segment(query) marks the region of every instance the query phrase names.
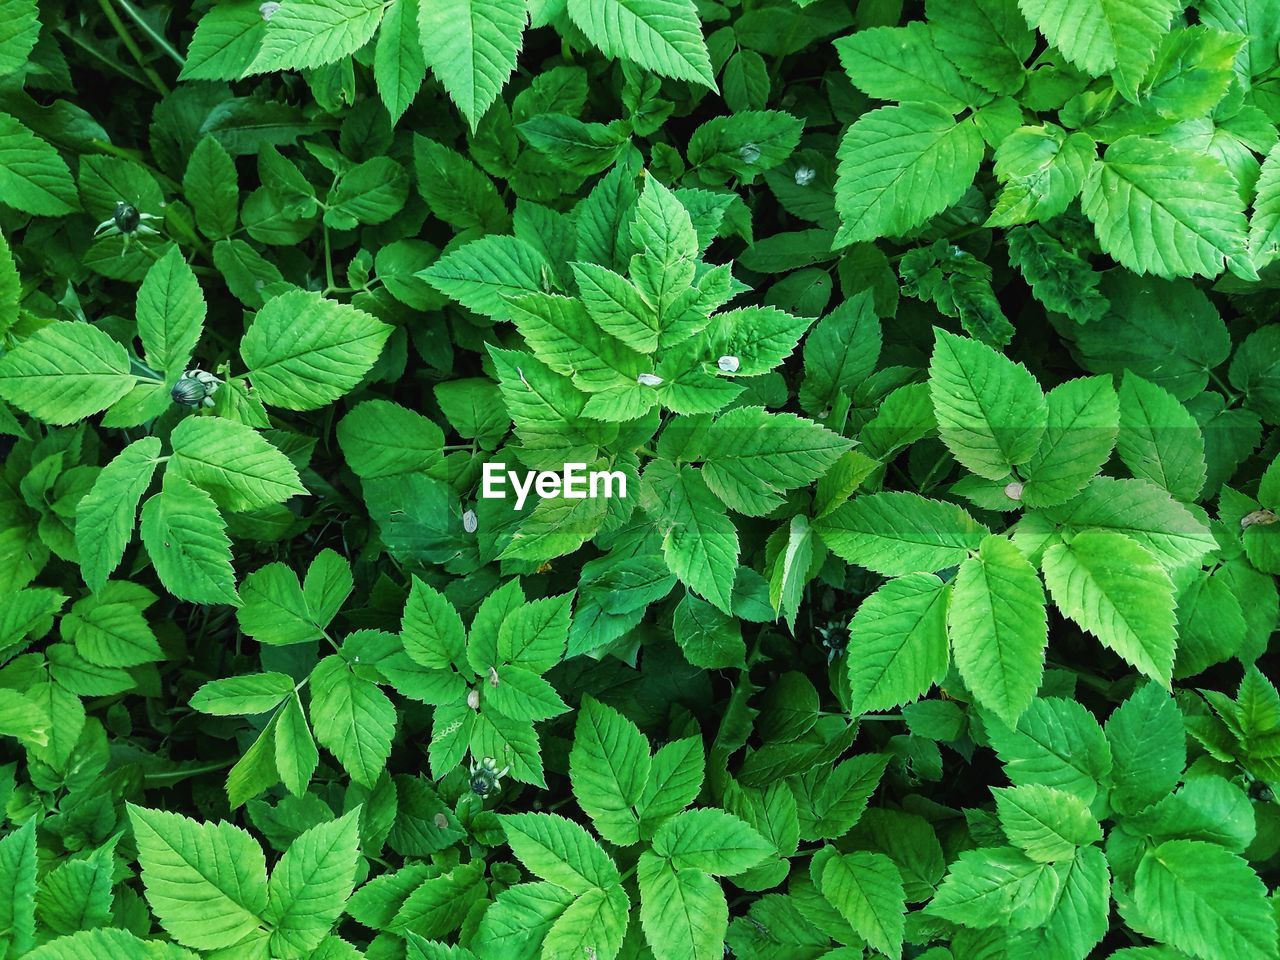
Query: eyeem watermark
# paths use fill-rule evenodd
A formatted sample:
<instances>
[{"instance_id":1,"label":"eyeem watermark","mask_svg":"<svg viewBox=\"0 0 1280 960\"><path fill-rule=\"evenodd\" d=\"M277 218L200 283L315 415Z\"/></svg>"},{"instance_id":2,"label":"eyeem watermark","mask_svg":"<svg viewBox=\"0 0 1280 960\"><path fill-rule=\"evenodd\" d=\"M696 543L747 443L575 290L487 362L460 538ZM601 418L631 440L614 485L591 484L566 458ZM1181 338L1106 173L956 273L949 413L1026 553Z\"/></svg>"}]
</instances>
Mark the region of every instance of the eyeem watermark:
<instances>
[{"instance_id":1,"label":"eyeem watermark","mask_svg":"<svg viewBox=\"0 0 1280 960\"><path fill-rule=\"evenodd\" d=\"M516 471L507 471L505 463L486 462L482 468L481 499L506 499L508 483L515 494L515 510L522 509L531 491L541 499L562 498L569 499L626 498L627 476L622 471L588 471L586 463L566 463L561 471L525 471L522 475Z\"/></svg>"}]
</instances>

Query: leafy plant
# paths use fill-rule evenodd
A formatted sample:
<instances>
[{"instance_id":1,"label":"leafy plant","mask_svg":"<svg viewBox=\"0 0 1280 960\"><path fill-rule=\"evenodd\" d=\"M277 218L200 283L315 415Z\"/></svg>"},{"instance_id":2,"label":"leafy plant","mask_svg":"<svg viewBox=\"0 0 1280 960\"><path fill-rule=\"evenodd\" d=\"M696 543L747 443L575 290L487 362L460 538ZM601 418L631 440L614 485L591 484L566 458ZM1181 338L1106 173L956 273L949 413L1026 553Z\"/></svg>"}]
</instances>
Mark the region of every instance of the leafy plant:
<instances>
[{"instance_id":1,"label":"leafy plant","mask_svg":"<svg viewBox=\"0 0 1280 960\"><path fill-rule=\"evenodd\" d=\"M1280 862L1280 707L1268 648L1280 614L1280 323L1280 6L1273 0L992 0L904 5L898 0L226 0L188 5L0 3L0 960L720 960L897 960L1239 960L1280 954L1272 892Z\"/></svg>"}]
</instances>

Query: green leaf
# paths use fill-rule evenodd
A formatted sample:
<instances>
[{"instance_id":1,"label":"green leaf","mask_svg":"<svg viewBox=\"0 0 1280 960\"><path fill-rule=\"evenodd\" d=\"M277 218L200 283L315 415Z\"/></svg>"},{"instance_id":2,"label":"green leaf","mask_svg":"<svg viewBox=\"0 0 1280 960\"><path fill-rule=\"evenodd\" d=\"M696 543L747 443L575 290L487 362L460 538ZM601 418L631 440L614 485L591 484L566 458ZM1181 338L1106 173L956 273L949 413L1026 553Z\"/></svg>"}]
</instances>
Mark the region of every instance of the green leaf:
<instances>
[{"instance_id":1,"label":"green leaf","mask_svg":"<svg viewBox=\"0 0 1280 960\"><path fill-rule=\"evenodd\" d=\"M518 124L520 134L533 148L543 154L555 165L583 176L595 174L613 165L628 142L628 129L622 124L587 123L565 114L544 113Z\"/></svg>"},{"instance_id":2,"label":"green leaf","mask_svg":"<svg viewBox=\"0 0 1280 960\"><path fill-rule=\"evenodd\" d=\"M704 669L741 668L745 665L746 649L738 622L714 606L688 593L677 606L672 615L672 633L686 660L690 663Z\"/></svg>"},{"instance_id":3,"label":"green leaf","mask_svg":"<svg viewBox=\"0 0 1280 960\"><path fill-rule=\"evenodd\" d=\"M1018 850L1006 846L966 851L951 865L946 878L924 912L966 926L980 929L995 926L1007 926L1016 930L1036 927L1044 922L1055 905L1060 881L1052 865L1033 861Z\"/></svg>"},{"instance_id":4,"label":"green leaf","mask_svg":"<svg viewBox=\"0 0 1280 960\"><path fill-rule=\"evenodd\" d=\"M634 843L639 839L638 818L634 808L645 790L650 770L648 742L638 728L618 712L589 696L584 696L577 716L573 745L569 757L569 772L574 796L605 839L622 846Z\"/></svg>"},{"instance_id":5,"label":"green leaf","mask_svg":"<svg viewBox=\"0 0 1280 960\"><path fill-rule=\"evenodd\" d=\"M653 837L653 851L669 860L677 871L692 869L715 875L732 875L741 873L756 865L774 850L772 844L741 819L719 809L703 808L678 813L658 828Z\"/></svg>"},{"instance_id":6,"label":"green leaf","mask_svg":"<svg viewBox=\"0 0 1280 960\"><path fill-rule=\"evenodd\" d=\"M193 709L216 716L254 715L269 712L294 693L294 680L286 674L270 672L230 677L205 683L191 697L190 704Z\"/></svg>"},{"instance_id":7,"label":"green leaf","mask_svg":"<svg viewBox=\"0 0 1280 960\"><path fill-rule=\"evenodd\" d=\"M337 436L348 466L363 479L395 477L413 473L436 473L443 456L444 436L438 425L421 414L386 400L373 399L356 404L337 425Z\"/></svg>"},{"instance_id":8,"label":"green leaf","mask_svg":"<svg viewBox=\"0 0 1280 960\"><path fill-rule=\"evenodd\" d=\"M392 218L403 208L408 195L409 181L403 166L391 157L375 157L351 168L344 173L330 192L323 218L325 225L338 229L352 229L361 224L381 224Z\"/></svg>"},{"instance_id":9,"label":"green leaf","mask_svg":"<svg viewBox=\"0 0 1280 960\"><path fill-rule=\"evenodd\" d=\"M633 349L643 353L652 353L659 347L660 319L657 309L649 303L635 284L618 274L598 265L589 263L572 263L571 267L578 285L580 298L591 320L604 332L617 338Z\"/></svg>"},{"instance_id":10,"label":"green leaf","mask_svg":"<svg viewBox=\"0 0 1280 960\"><path fill-rule=\"evenodd\" d=\"M104 928L81 931L69 936L59 937L46 943L35 951L24 955L24 960L132 960L144 956L149 960L191 960L195 955L175 945L153 940L144 940L125 930Z\"/></svg>"},{"instance_id":11,"label":"green leaf","mask_svg":"<svg viewBox=\"0 0 1280 960\"><path fill-rule=\"evenodd\" d=\"M23 294L21 280L10 245L0 231L0 334L6 333L18 321L21 301Z\"/></svg>"},{"instance_id":12,"label":"green leaf","mask_svg":"<svg viewBox=\"0 0 1280 960\"><path fill-rule=\"evenodd\" d=\"M886 576L938 571L958 564L980 545L987 531L960 506L906 492L894 491L860 496L813 522L814 529L833 553L845 560Z\"/></svg>"},{"instance_id":13,"label":"green leaf","mask_svg":"<svg viewBox=\"0 0 1280 960\"><path fill-rule=\"evenodd\" d=\"M547 956L595 956L602 959L616 956L622 946L629 918L630 901L622 887L616 885L603 889L593 889L576 898L552 925L543 942L543 950Z\"/></svg>"},{"instance_id":14,"label":"green leaf","mask_svg":"<svg viewBox=\"0 0 1280 960\"><path fill-rule=\"evenodd\" d=\"M855 389L873 372L880 353L883 335L871 292L864 291L844 302L815 325L806 337L803 355L804 378L801 384L799 396L801 406L812 415L819 415L842 395L851 397Z\"/></svg>"},{"instance_id":15,"label":"green leaf","mask_svg":"<svg viewBox=\"0 0 1280 960\"><path fill-rule=\"evenodd\" d=\"M540 675L560 662L563 656L570 626L572 593L533 601L519 606L504 619L498 631L496 648L498 657L503 661L527 668Z\"/></svg>"},{"instance_id":16,"label":"green leaf","mask_svg":"<svg viewBox=\"0 0 1280 960\"><path fill-rule=\"evenodd\" d=\"M1015 465L1026 463L1035 455L1047 425L1047 405L1043 394L1030 372L983 343L935 329L935 346L930 365L930 390L941 437L956 459L979 476L998 481L1006 479Z\"/></svg>"},{"instance_id":17,"label":"green leaf","mask_svg":"<svg viewBox=\"0 0 1280 960\"><path fill-rule=\"evenodd\" d=\"M167 472L183 477L212 495L219 506L232 511L244 511L283 502L297 494L307 494L292 463L258 432L242 424L218 417L192 417L185 418L174 430L169 438L174 452Z\"/></svg>"},{"instance_id":18,"label":"green leaf","mask_svg":"<svg viewBox=\"0 0 1280 960\"><path fill-rule=\"evenodd\" d=\"M945 676L949 660L946 627L947 605L952 588L932 574L914 573L891 580L878 589L860 605L849 626L849 711L853 715L889 709L918 699Z\"/></svg>"},{"instance_id":19,"label":"green leaf","mask_svg":"<svg viewBox=\"0 0 1280 960\"><path fill-rule=\"evenodd\" d=\"M1113 758L1110 803L1120 813L1135 813L1167 796L1178 783L1186 763L1187 752L1183 718L1174 701L1158 684L1148 683L1141 687L1114 711L1107 721L1105 730Z\"/></svg>"},{"instance_id":20,"label":"green leaf","mask_svg":"<svg viewBox=\"0 0 1280 960\"><path fill-rule=\"evenodd\" d=\"M259 398L264 403L292 410L311 410L324 406L353 389L375 363L392 328L357 308L329 300L316 293L295 290L273 298L258 312L241 341L240 352Z\"/></svg>"},{"instance_id":21,"label":"green leaf","mask_svg":"<svg viewBox=\"0 0 1280 960\"><path fill-rule=\"evenodd\" d=\"M42 879L37 895L37 916L44 927L57 934L69 934L80 930L107 924L111 920L114 853L114 841L91 852L82 859L65 861L50 871Z\"/></svg>"},{"instance_id":22,"label":"green leaf","mask_svg":"<svg viewBox=\"0 0 1280 960\"><path fill-rule=\"evenodd\" d=\"M1098 289L1102 275L1094 270L1088 260L1042 226L1033 224L1012 230L1007 234L1010 262L1016 267L1032 288L1033 294L1049 311L1061 313L1079 323L1087 323L1101 318L1111 306Z\"/></svg>"},{"instance_id":23,"label":"green leaf","mask_svg":"<svg viewBox=\"0 0 1280 960\"><path fill-rule=\"evenodd\" d=\"M401 635L406 653L417 663L432 669L451 669L453 665L462 663L465 655L466 633L462 620L456 610L442 594L414 576L411 581L411 587L402 618Z\"/></svg>"},{"instance_id":24,"label":"green leaf","mask_svg":"<svg viewBox=\"0 0 1280 960\"><path fill-rule=\"evenodd\" d=\"M386 5L380 0L290 0L274 10L268 20L257 55L244 73L248 75L277 71L311 69L335 62L357 51L372 38L382 18Z\"/></svg>"},{"instance_id":25,"label":"green leaf","mask_svg":"<svg viewBox=\"0 0 1280 960\"><path fill-rule=\"evenodd\" d=\"M1069 543L1053 545L1044 554L1043 571L1050 594L1061 611L1142 672L1168 687L1171 679L1176 639L1173 585L1167 574L1150 552L1125 535L1103 530L1093 530L1076 534Z\"/></svg>"},{"instance_id":26,"label":"green leaf","mask_svg":"<svg viewBox=\"0 0 1280 960\"><path fill-rule=\"evenodd\" d=\"M1193 120L1204 116L1222 99L1235 76L1234 63L1245 42L1239 35L1205 25L1173 30L1164 36L1150 70L1142 84L1141 96L1144 103L1162 117L1177 120Z\"/></svg>"},{"instance_id":27,"label":"green leaf","mask_svg":"<svg viewBox=\"0 0 1280 960\"><path fill-rule=\"evenodd\" d=\"M939 31L933 25L916 21L901 27L879 27L861 30L834 43L846 73L857 88L873 99L933 104L955 114L983 99L983 91L967 81L939 47Z\"/></svg>"},{"instance_id":28,"label":"green leaf","mask_svg":"<svg viewBox=\"0 0 1280 960\"><path fill-rule=\"evenodd\" d=\"M40 28L38 18L39 10L35 0L6 0L0 7L0 22L3 26L0 30L0 77L15 73L25 65L38 39Z\"/></svg>"},{"instance_id":29,"label":"green leaf","mask_svg":"<svg viewBox=\"0 0 1280 960\"><path fill-rule=\"evenodd\" d=\"M398 122L415 98L424 79L427 65L419 37L419 0L395 0L386 9L376 43L374 58L374 77L378 92L393 122Z\"/></svg>"},{"instance_id":30,"label":"green leaf","mask_svg":"<svg viewBox=\"0 0 1280 960\"><path fill-rule=\"evenodd\" d=\"M524 866L540 878L556 884L579 896L593 889L602 889L619 884L619 874L616 866L594 838L580 825L555 814L524 813L500 816L501 822L512 851Z\"/></svg>"},{"instance_id":31,"label":"green leaf","mask_svg":"<svg viewBox=\"0 0 1280 960\"><path fill-rule=\"evenodd\" d=\"M782 504L785 491L810 483L825 473L852 445L848 441L817 424L791 414L772 414L759 407L740 407L721 416L700 436L700 442L685 456L703 461L702 476L709 488L731 509L749 516L763 516Z\"/></svg>"},{"instance_id":32,"label":"green leaf","mask_svg":"<svg viewBox=\"0 0 1280 960\"><path fill-rule=\"evenodd\" d=\"M493 182L467 158L446 146L416 134L413 140L414 164L419 190L436 216L458 229L477 228L486 233L502 233L510 227L510 215Z\"/></svg>"},{"instance_id":33,"label":"green leaf","mask_svg":"<svg viewBox=\"0 0 1280 960\"><path fill-rule=\"evenodd\" d=\"M159 438L144 437L129 444L100 472L89 492L77 503L75 533L82 574L90 590L98 591L119 564L132 537L139 501L152 481L161 449Z\"/></svg>"},{"instance_id":34,"label":"green leaf","mask_svg":"<svg viewBox=\"0 0 1280 960\"><path fill-rule=\"evenodd\" d=\"M1044 593L1035 569L1014 544L1000 536L989 536L982 542L977 555L964 561L955 579L947 615L947 623L957 670L978 701L1012 725L1030 704L1041 682L1048 635Z\"/></svg>"},{"instance_id":35,"label":"green leaf","mask_svg":"<svg viewBox=\"0 0 1280 960\"><path fill-rule=\"evenodd\" d=\"M1147 549L1171 572L1188 565L1197 564L1204 555L1217 547L1211 533L1202 520L1160 488L1144 480L1097 477L1072 501L1044 510L1045 515L1068 533L1093 529L1111 530L1126 535Z\"/></svg>"},{"instance_id":36,"label":"green leaf","mask_svg":"<svg viewBox=\"0 0 1280 960\"><path fill-rule=\"evenodd\" d=\"M1112 757L1110 747L1101 727L1085 707L1075 701L1058 698L1037 698L1020 718L1016 728L1010 728L994 717L987 718L986 724L992 745L1005 766L1005 773L1014 785L1041 784L1069 791L1091 804L1112 769Z\"/></svg>"},{"instance_id":37,"label":"green leaf","mask_svg":"<svg viewBox=\"0 0 1280 960\"><path fill-rule=\"evenodd\" d=\"M1015 0L977 0L964 4L953 4L938 0L927 0L926 13L932 28L932 36L942 53L966 75L996 94L1017 94L1026 73L1025 63L1035 46L1035 34L1028 27Z\"/></svg>"},{"instance_id":38,"label":"green leaf","mask_svg":"<svg viewBox=\"0 0 1280 960\"><path fill-rule=\"evenodd\" d=\"M179 75L181 80L235 80L241 77L254 59L266 29L266 21L258 8L262 5L254 0L227 0L214 6L200 18L187 50L185 63Z\"/></svg>"},{"instance_id":39,"label":"green leaf","mask_svg":"<svg viewBox=\"0 0 1280 960\"><path fill-rule=\"evenodd\" d=\"M1199 425L1190 412L1168 391L1129 372L1124 378L1119 392L1121 429L1118 436L1117 451L1134 476L1148 480L1167 490L1177 499L1190 502L1195 500L1206 480L1205 444Z\"/></svg>"},{"instance_id":40,"label":"green leaf","mask_svg":"<svg viewBox=\"0 0 1280 960\"><path fill-rule=\"evenodd\" d=\"M511 718L497 711L487 711L478 715L472 728L469 747L474 757L493 757L499 764L510 766L512 779L544 788L546 787L538 737L531 723Z\"/></svg>"},{"instance_id":41,"label":"green leaf","mask_svg":"<svg viewBox=\"0 0 1280 960\"><path fill-rule=\"evenodd\" d=\"M491 674L490 684L485 690L485 702L511 719L532 722L553 718L570 710L550 683L532 670L522 667L505 664L495 669L497 680L496 686Z\"/></svg>"},{"instance_id":42,"label":"green leaf","mask_svg":"<svg viewBox=\"0 0 1280 960\"><path fill-rule=\"evenodd\" d=\"M176 475L166 475L161 491L148 499L142 506L140 527L142 541L163 585L174 596L196 603L226 603L239 606L226 526L213 500L208 494Z\"/></svg>"},{"instance_id":43,"label":"green leaf","mask_svg":"<svg viewBox=\"0 0 1280 960\"><path fill-rule=\"evenodd\" d=\"M1246 222L1241 198L1231 173L1217 157L1137 136L1128 136L1109 146L1101 162L1093 164L1083 185L1082 209L1094 224L1102 249L1132 271L1164 277L1218 276L1225 267L1245 280L1257 278L1246 248Z\"/></svg>"},{"instance_id":44,"label":"green leaf","mask_svg":"<svg viewBox=\"0 0 1280 960\"><path fill-rule=\"evenodd\" d=\"M567 9L572 22L607 56L629 60L660 75L694 82L715 90L716 86L707 47L703 39L697 11L691 0L569 0Z\"/></svg>"},{"instance_id":45,"label":"green leaf","mask_svg":"<svg viewBox=\"0 0 1280 960\"><path fill-rule=\"evenodd\" d=\"M127 805L134 834L147 900L167 932L183 945L204 951L225 948L242 940L262 928L268 903L266 867L262 850L248 833L228 823L201 823L173 813Z\"/></svg>"},{"instance_id":46,"label":"green leaf","mask_svg":"<svg viewBox=\"0 0 1280 960\"><path fill-rule=\"evenodd\" d=\"M273 869L268 886L268 904L263 916L272 929L271 950L305 955L317 948L341 915L354 886L358 865L359 809L355 809L338 819L319 824L301 833L290 845Z\"/></svg>"},{"instance_id":47,"label":"green leaf","mask_svg":"<svg viewBox=\"0 0 1280 960\"><path fill-rule=\"evenodd\" d=\"M1038 126L1024 126L1015 130L998 144L995 153L995 176L1002 186L991 214L986 222L986 226L1008 226L1040 220L1048 220L1062 213L1078 195L1096 155L1096 146L1089 136L1079 131L1069 134L1057 125L1046 123Z\"/></svg>"},{"instance_id":48,"label":"green leaf","mask_svg":"<svg viewBox=\"0 0 1280 960\"><path fill-rule=\"evenodd\" d=\"M1028 21L1040 30L1068 61L1095 77L1110 72L1119 91L1128 99L1136 102L1138 85L1155 59L1156 49L1179 7L1171 0L1157 0L1143 3L1138 0L1019 0L1019 5Z\"/></svg>"},{"instance_id":49,"label":"green leaf","mask_svg":"<svg viewBox=\"0 0 1280 960\"><path fill-rule=\"evenodd\" d=\"M319 762L319 757L296 690L276 717L274 752L275 765L280 778L290 793L297 797L303 796Z\"/></svg>"},{"instance_id":50,"label":"green leaf","mask_svg":"<svg viewBox=\"0 0 1280 960\"><path fill-rule=\"evenodd\" d=\"M1267 155L1263 162L1257 184L1249 231L1249 250L1256 269L1261 269L1280 257L1280 145L1276 145Z\"/></svg>"},{"instance_id":51,"label":"green leaf","mask_svg":"<svg viewBox=\"0 0 1280 960\"><path fill-rule=\"evenodd\" d=\"M847 131L839 147L839 168L835 194L841 225L835 239L835 246L908 233L959 200L973 181L983 154L983 139L970 118L958 122L943 108L927 103L913 103L876 109L859 117Z\"/></svg>"},{"instance_id":52,"label":"green leaf","mask_svg":"<svg viewBox=\"0 0 1280 960\"><path fill-rule=\"evenodd\" d=\"M803 121L785 112L770 110L749 110L713 118L699 126L690 137L687 153L690 164L716 180L733 177L743 182L750 182L760 173L775 168L790 156L798 144L804 126Z\"/></svg>"},{"instance_id":53,"label":"green leaf","mask_svg":"<svg viewBox=\"0 0 1280 960\"><path fill-rule=\"evenodd\" d=\"M294 572L282 563L271 563L261 567L245 577L240 586L242 605L236 614L241 630L261 643L272 645L287 645L317 639L323 635L323 631L313 618L306 598Z\"/></svg>"},{"instance_id":54,"label":"green leaf","mask_svg":"<svg viewBox=\"0 0 1280 960\"><path fill-rule=\"evenodd\" d=\"M656 956L669 960L721 960L728 921L728 907L722 890L714 879L701 871L690 869L678 870L668 861L650 852L644 852L639 859L637 873L641 898L640 919L646 940Z\"/></svg>"},{"instance_id":55,"label":"green leaf","mask_svg":"<svg viewBox=\"0 0 1280 960\"><path fill-rule=\"evenodd\" d=\"M1073 858L1078 848L1097 842L1102 838L1101 828L1082 800L1074 794L1039 784L1010 788L993 788L1001 829L1010 842L1036 861L1049 862Z\"/></svg>"},{"instance_id":56,"label":"green leaf","mask_svg":"<svg viewBox=\"0 0 1280 960\"><path fill-rule=\"evenodd\" d=\"M41 328L0 357L0 397L35 417L55 425L70 424L105 409L125 395L137 382L130 371L130 361L124 348L105 333L87 323L56 321Z\"/></svg>"},{"instance_id":57,"label":"green leaf","mask_svg":"<svg viewBox=\"0 0 1280 960\"><path fill-rule=\"evenodd\" d=\"M193 207L197 222L202 232L212 239L227 238L234 232L238 215L239 193L235 164L224 147L212 136L204 136L192 152L183 177L183 192Z\"/></svg>"},{"instance_id":58,"label":"green leaf","mask_svg":"<svg viewBox=\"0 0 1280 960\"><path fill-rule=\"evenodd\" d=\"M543 291L551 270L542 254L528 243L515 237L490 235L464 245L450 252L418 274L438 290L473 311L498 319L511 319L506 298Z\"/></svg>"},{"instance_id":59,"label":"green leaf","mask_svg":"<svg viewBox=\"0 0 1280 960\"><path fill-rule=\"evenodd\" d=\"M527 17L525 3L520 0L433 0L419 4L419 18L421 42L427 64L474 130L515 68Z\"/></svg>"},{"instance_id":60,"label":"green leaf","mask_svg":"<svg viewBox=\"0 0 1280 960\"><path fill-rule=\"evenodd\" d=\"M820 887L822 894L859 935L872 947L890 957L901 955L904 932L905 899L899 870L887 856L876 852L856 851L835 854L826 858L820 873Z\"/></svg>"},{"instance_id":61,"label":"green leaf","mask_svg":"<svg viewBox=\"0 0 1280 960\"><path fill-rule=\"evenodd\" d=\"M1046 395L1046 429L1036 453L1022 468L1023 481L1020 500L1027 506L1036 507L1063 503L1080 493L1109 459L1119 431L1121 413L1117 394L1109 377L1088 377L1073 379L1056 387Z\"/></svg>"},{"instance_id":62,"label":"green leaf","mask_svg":"<svg viewBox=\"0 0 1280 960\"><path fill-rule=\"evenodd\" d=\"M0 902L0 928L7 932L7 946L17 953L25 952L34 945L35 927L35 906L37 887L37 863L36 820L32 818L0 840L0 888L7 894Z\"/></svg>"},{"instance_id":63,"label":"green leaf","mask_svg":"<svg viewBox=\"0 0 1280 960\"><path fill-rule=\"evenodd\" d=\"M739 551L738 535L735 527L699 472L690 466L677 466L665 460L655 460L647 468L642 479L641 499L646 511L655 518L663 532L662 550L669 569L686 585L723 611L730 612Z\"/></svg>"},{"instance_id":64,"label":"green leaf","mask_svg":"<svg viewBox=\"0 0 1280 960\"><path fill-rule=\"evenodd\" d=\"M74 643L79 654L90 663L106 667L132 667L165 659L154 633L141 611L156 599L152 593L130 583L117 581L105 584L97 594L77 601L63 619L61 625L64 638Z\"/></svg>"},{"instance_id":65,"label":"green leaf","mask_svg":"<svg viewBox=\"0 0 1280 960\"><path fill-rule=\"evenodd\" d=\"M691 803L699 793L703 782L705 762L701 737L689 737L663 745L652 757L648 778L636 807L640 816L641 835L651 839L653 829Z\"/></svg>"},{"instance_id":66,"label":"green leaf","mask_svg":"<svg viewBox=\"0 0 1280 960\"><path fill-rule=\"evenodd\" d=\"M1174 838L1145 853L1136 873L1132 906L1125 911L1125 917L1138 931L1205 960L1228 960L1239 956L1276 957L1276 918L1267 899L1265 886L1245 861L1214 843Z\"/></svg>"},{"instance_id":67,"label":"green leaf","mask_svg":"<svg viewBox=\"0 0 1280 960\"><path fill-rule=\"evenodd\" d=\"M6 205L27 213L43 216L59 216L75 212L79 207L77 192L68 167L53 146L35 135L12 116L0 112L0 192Z\"/></svg>"},{"instance_id":68,"label":"green leaf","mask_svg":"<svg viewBox=\"0 0 1280 960\"><path fill-rule=\"evenodd\" d=\"M357 783L372 786L383 772L390 753L397 717L394 705L375 683L359 675L339 656L329 656L320 662L311 674L310 683L312 694L311 717L316 739L334 755Z\"/></svg>"}]
</instances>

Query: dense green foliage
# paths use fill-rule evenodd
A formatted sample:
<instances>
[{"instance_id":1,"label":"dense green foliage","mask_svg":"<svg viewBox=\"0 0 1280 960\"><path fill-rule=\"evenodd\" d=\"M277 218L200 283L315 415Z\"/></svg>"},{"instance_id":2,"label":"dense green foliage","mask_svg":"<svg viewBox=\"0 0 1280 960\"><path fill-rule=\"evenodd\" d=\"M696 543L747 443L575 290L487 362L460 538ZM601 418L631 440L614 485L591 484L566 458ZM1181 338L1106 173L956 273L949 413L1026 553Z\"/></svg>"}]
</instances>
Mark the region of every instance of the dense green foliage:
<instances>
[{"instance_id":1,"label":"dense green foliage","mask_svg":"<svg viewBox=\"0 0 1280 960\"><path fill-rule=\"evenodd\" d=\"M0 960L858 960L1264 960L1278 957L1274 887L1280 877L1280 694L1267 676L1280 563L1280 0L858 0L199 0L192 4L0 2ZM486 467L559 473L570 462L614 477L613 497L484 497Z\"/></svg>"}]
</instances>

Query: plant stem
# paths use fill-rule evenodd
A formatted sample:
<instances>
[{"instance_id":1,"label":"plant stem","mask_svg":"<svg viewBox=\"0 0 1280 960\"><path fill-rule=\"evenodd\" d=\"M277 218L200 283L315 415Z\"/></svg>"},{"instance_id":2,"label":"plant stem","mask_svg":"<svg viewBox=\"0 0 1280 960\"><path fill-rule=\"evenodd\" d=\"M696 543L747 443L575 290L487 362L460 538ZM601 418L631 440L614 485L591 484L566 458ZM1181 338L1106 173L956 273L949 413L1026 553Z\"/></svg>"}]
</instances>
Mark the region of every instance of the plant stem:
<instances>
[{"instance_id":1,"label":"plant stem","mask_svg":"<svg viewBox=\"0 0 1280 960\"><path fill-rule=\"evenodd\" d=\"M172 59L180 68L185 67L185 58L160 34L151 27L129 0L116 0L122 9L147 36L153 44Z\"/></svg>"},{"instance_id":2,"label":"plant stem","mask_svg":"<svg viewBox=\"0 0 1280 960\"><path fill-rule=\"evenodd\" d=\"M106 17L113 27L123 43L151 83L162 96L167 96L171 91L156 71L146 62L142 52L115 10L110 0L99 0L99 4Z\"/></svg>"},{"instance_id":3,"label":"plant stem","mask_svg":"<svg viewBox=\"0 0 1280 960\"><path fill-rule=\"evenodd\" d=\"M332 258L330 234L329 228L322 221L323 238L325 259L326 279L326 288L324 292L326 296L336 290L336 286Z\"/></svg>"}]
</instances>

